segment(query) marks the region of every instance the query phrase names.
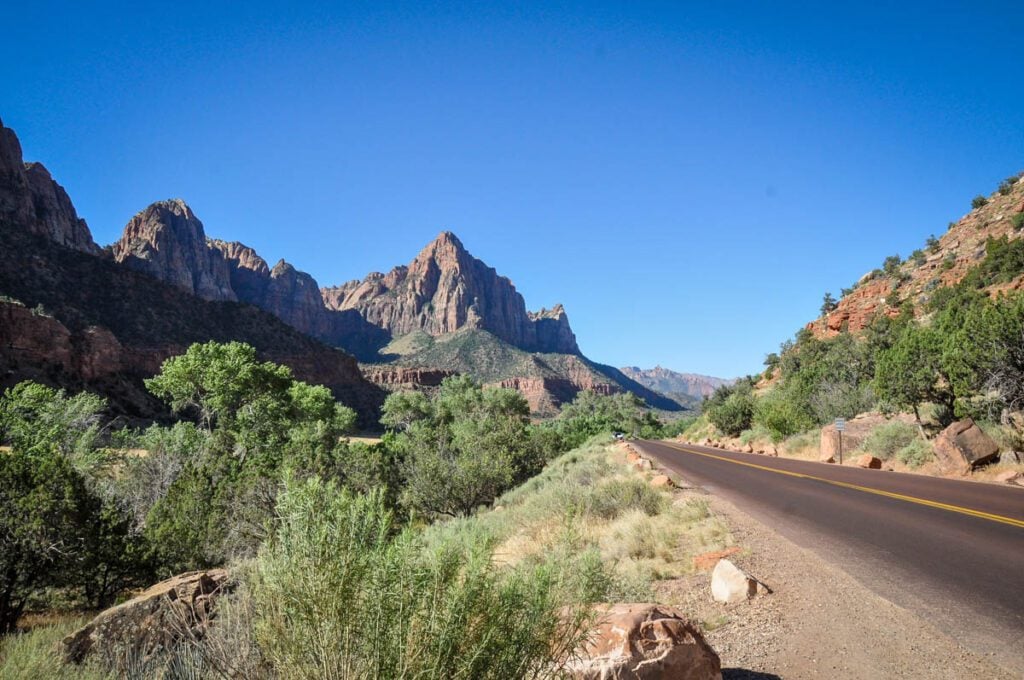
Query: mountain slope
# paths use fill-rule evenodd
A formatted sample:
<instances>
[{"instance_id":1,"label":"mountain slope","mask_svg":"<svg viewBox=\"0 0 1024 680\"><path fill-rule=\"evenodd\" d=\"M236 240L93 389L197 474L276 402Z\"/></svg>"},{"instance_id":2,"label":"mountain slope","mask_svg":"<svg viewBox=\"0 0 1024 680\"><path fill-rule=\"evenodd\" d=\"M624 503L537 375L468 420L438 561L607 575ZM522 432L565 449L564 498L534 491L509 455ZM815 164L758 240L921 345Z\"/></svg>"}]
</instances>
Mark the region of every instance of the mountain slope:
<instances>
[{"instance_id":1,"label":"mountain slope","mask_svg":"<svg viewBox=\"0 0 1024 680\"><path fill-rule=\"evenodd\" d=\"M720 378L689 373L681 373L658 366L652 369L642 369L632 366L619 369L628 377L653 390L670 397L681 404L691 406L699 403L704 397L709 396L720 386L730 384L734 381Z\"/></svg>"},{"instance_id":2,"label":"mountain slope","mask_svg":"<svg viewBox=\"0 0 1024 680\"><path fill-rule=\"evenodd\" d=\"M962 280L971 268L983 262L988 256L987 242L991 239L1006 239L1011 242L1019 240L1024 234L1024 183L1017 176L1007 179L991 196L975 198L976 207L955 222L951 222L946 233L926 243L906 260L891 259L881 268L870 271L843 293L835 308L807 324L807 329L819 337L831 337L846 329L855 332L865 329L875 314L897 315L904 302L912 303L915 313L921 314L936 289L953 285ZM1006 272L996 283L985 287L991 291L1024 289L1024 270Z\"/></svg>"}]
</instances>

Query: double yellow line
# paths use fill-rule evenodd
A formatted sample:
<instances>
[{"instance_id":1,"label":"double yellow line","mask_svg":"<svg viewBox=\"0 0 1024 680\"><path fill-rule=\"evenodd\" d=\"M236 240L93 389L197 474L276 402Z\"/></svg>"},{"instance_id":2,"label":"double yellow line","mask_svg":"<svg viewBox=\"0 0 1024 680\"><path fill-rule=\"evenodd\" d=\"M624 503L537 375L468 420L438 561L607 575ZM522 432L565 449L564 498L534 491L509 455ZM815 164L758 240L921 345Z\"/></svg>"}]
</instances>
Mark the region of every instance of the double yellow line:
<instances>
[{"instance_id":1,"label":"double yellow line","mask_svg":"<svg viewBox=\"0 0 1024 680\"><path fill-rule=\"evenodd\" d=\"M1006 524L1020 528L1024 528L1024 520L1017 519L930 500L839 481L802 473L794 472L734 459L714 454L704 452L660 441L661 444L686 453L702 456L748 467L788 476L818 481L828 484L926 506Z\"/></svg>"}]
</instances>

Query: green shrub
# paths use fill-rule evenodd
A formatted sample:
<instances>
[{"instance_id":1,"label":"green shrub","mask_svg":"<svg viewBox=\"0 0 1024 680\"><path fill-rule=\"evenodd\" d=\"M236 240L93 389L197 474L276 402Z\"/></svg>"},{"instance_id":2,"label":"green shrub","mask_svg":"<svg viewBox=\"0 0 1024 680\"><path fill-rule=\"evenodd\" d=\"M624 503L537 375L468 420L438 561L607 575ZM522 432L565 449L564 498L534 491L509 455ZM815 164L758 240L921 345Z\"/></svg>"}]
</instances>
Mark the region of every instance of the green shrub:
<instances>
[{"instance_id":1,"label":"green shrub","mask_svg":"<svg viewBox=\"0 0 1024 680\"><path fill-rule=\"evenodd\" d=\"M736 436L751 426L754 410L754 398L752 392L752 385L748 382L734 386L722 386L709 398L705 401L703 410L711 424L721 432L731 436Z\"/></svg>"},{"instance_id":2,"label":"green shrub","mask_svg":"<svg viewBox=\"0 0 1024 680\"><path fill-rule=\"evenodd\" d=\"M278 502L280 526L258 559L253 587L257 643L280 678L334 677L387 678L481 678L556 677L569 652L578 645L589 622L585 606L565 591L567 577L550 564L501 571L493 565L491 541L480 532L458 541L441 541L428 548L412 529L397 531L379 493L356 496L313 478L303 483L289 481Z\"/></svg>"},{"instance_id":3,"label":"green shrub","mask_svg":"<svg viewBox=\"0 0 1024 680\"><path fill-rule=\"evenodd\" d=\"M1024 213L1017 213L1011 217L1011 224L1014 230L1020 231L1020 230L1024 229Z\"/></svg>"},{"instance_id":4,"label":"green shrub","mask_svg":"<svg viewBox=\"0 0 1024 680\"><path fill-rule=\"evenodd\" d=\"M872 430L859 448L884 460L888 460L894 457L900 451L912 445L914 441L919 439L919 434L916 427L901 421L892 421L878 426Z\"/></svg>"},{"instance_id":5,"label":"green shrub","mask_svg":"<svg viewBox=\"0 0 1024 680\"><path fill-rule=\"evenodd\" d=\"M664 495L651 487L644 479L613 480L594 486L584 498L585 513L605 519L613 519L631 510L639 510L648 516L659 515L665 508L667 500Z\"/></svg>"},{"instance_id":6,"label":"green shrub","mask_svg":"<svg viewBox=\"0 0 1024 680\"><path fill-rule=\"evenodd\" d=\"M1019 179L1019 175L1014 175L1007 178L1000 183L998 190L1001 195L1006 195L1010 194L1014 185Z\"/></svg>"},{"instance_id":7,"label":"green shrub","mask_svg":"<svg viewBox=\"0 0 1024 680\"><path fill-rule=\"evenodd\" d=\"M915 438L911 443L897 451L895 457L900 461L912 468L916 468L934 459L933 449L931 444L919 438Z\"/></svg>"},{"instance_id":8,"label":"green shrub","mask_svg":"<svg viewBox=\"0 0 1024 680\"><path fill-rule=\"evenodd\" d=\"M982 195L978 195L972 199L971 206L974 209L978 209L987 205L988 201L986 197Z\"/></svg>"},{"instance_id":9,"label":"green shrub","mask_svg":"<svg viewBox=\"0 0 1024 680\"><path fill-rule=\"evenodd\" d=\"M811 429L814 425L814 421L779 389L757 400L754 410L753 422L768 432L773 443L778 443L787 437Z\"/></svg>"},{"instance_id":10,"label":"green shrub","mask_svg":"<svg viewBox=\"0 0 1024 680\"><path fill-rule=\"evenodd\" d=\"M940 247L940 242L934 235L930 235L926 241L926 246L929 252L934 253L938 251Z\"/></svg>"}]
</instances>

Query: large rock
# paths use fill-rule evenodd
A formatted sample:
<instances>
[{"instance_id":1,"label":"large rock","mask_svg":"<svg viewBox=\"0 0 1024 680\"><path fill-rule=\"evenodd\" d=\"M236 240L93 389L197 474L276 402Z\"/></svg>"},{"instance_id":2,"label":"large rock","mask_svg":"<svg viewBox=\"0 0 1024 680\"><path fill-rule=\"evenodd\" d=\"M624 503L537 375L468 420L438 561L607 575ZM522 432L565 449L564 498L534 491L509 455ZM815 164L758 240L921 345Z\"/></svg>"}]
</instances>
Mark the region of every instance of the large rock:
<instances>
[{"instance_id":1,"label":"large rock","mask_svg":"<svg viewBox=\"0 0 1024 680\"><path fill-rule=\"evenodd\" d=\"M233 587L227 572L221 569L185 573L154 585L135 598L102 612L81 629L64 638L60 646L66 663L81 663L91 657L115 661L128 658L145 659L171 648L184 639L201 638L213 618L216 600Z\"/></svg>"},{"instance_id":2,"label":"large rock","mask_svg":"<svg viewBox=\"0 0 1024 680\"><path fill-rule=\"evenodd\" d=\"M951 423L935 440L933 446L936 459L943 471L965 474L975 467L994 461L998 455L998 444L989 437L976 425L971 418Z\"/></svg>"},{"instance_id":3,"label":"large rock","mask_svg":"<svg viewBox=\"0 0 1024 680\"><path fill-rule=\"evenodd\" d=\"M567 668L569 677L579 680L649 680L658 679L689 680L721 680L721 659L704 639L697 626L675 608L652 604L614 604L601 608L598 623L578 657L572 660Z\"/></svg>"}]
</instances>

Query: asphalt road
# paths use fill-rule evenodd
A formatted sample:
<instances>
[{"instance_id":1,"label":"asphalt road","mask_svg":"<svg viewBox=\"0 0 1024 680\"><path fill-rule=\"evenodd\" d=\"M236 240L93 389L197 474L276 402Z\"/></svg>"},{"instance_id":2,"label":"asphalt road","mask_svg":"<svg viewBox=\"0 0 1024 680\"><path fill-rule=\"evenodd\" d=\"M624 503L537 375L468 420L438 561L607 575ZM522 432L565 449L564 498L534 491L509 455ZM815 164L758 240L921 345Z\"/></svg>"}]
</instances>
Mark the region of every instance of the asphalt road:
<instances>
[{"instance_id":1,"label":"asphalt road","mask_svg":"<svg viewBox=\"0 0 1024 680\"><path fill-rule=\"evenodd\" d=\"M839 565L877 594L915 612L974 651L985 654L1024 677L1024 488L847 467L664 442L640 441L632 444L693 484L725 498L796 543Z\"/></svg>"}]
</instances>

